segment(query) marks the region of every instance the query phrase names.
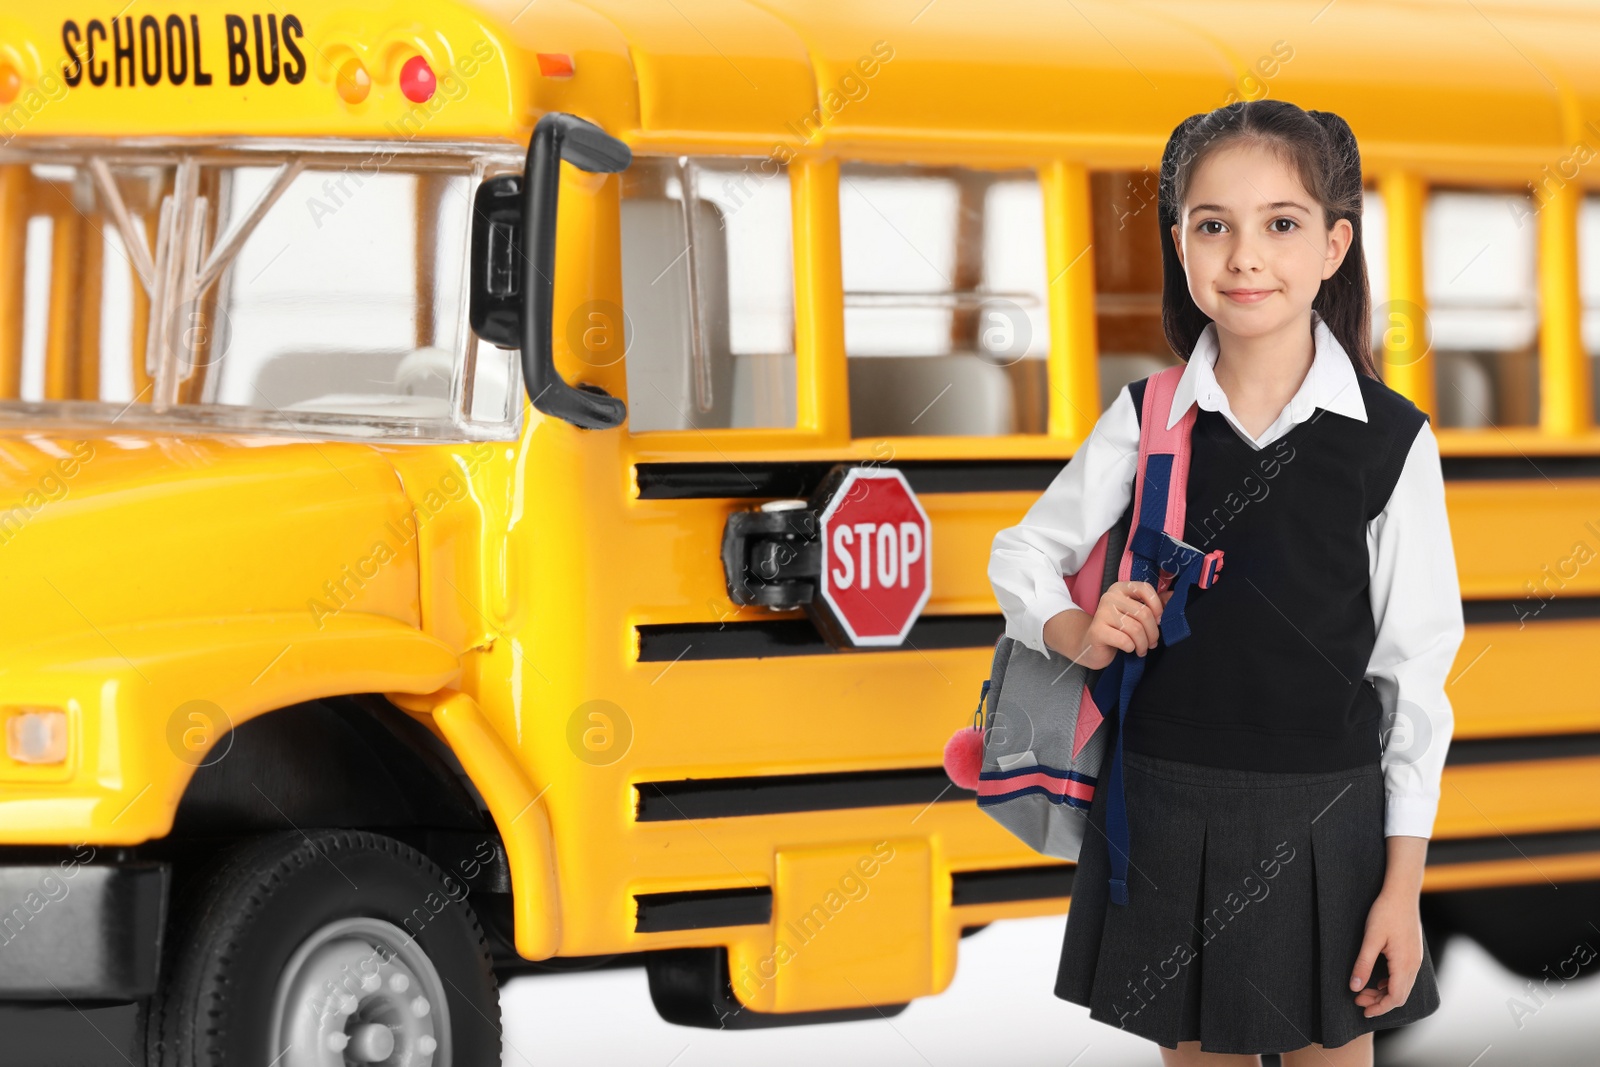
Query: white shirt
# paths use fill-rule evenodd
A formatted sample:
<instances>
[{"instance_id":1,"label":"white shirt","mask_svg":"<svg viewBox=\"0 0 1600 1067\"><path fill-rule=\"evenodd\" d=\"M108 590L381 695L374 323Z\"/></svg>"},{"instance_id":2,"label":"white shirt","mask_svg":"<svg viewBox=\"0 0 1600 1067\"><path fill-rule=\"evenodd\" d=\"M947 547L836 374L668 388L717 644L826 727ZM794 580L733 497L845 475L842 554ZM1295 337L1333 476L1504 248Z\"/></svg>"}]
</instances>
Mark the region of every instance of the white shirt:
<instances>
[{"instance_id":1,"label":"white shirt","mask_svg":"<svg viewBox=\"0 0 1600 1067\"><path fill-rule=\"evenodd\" d=\"M1377 636L1366 677L1372 679L1384 709L1382 761L1386 793L1385 835L1432 836L1446 752L1453 730L1453 709L1443 689L1465 631L1437 440L1426 422L1417 435L1387 506L1367 527L1371 603ZM1017 525L1000 531L994 538L987 574L1006 619L1006 634L1044 654L1043 625L1057 613L1079 606L1093 615L1098 604L1074 605L1061 575L1076 572L1103 533L1119 519L1130 501L1138 452L1139 422L1128 387L1123 388L1075 454ZM1235 417L1213 371L1218 352L1214 322L1206 327L1177 385L1170 422L1175 424L1192 404L1222 414L1242 439L1257 449L1267 446L1320 409L1368 421L1354 365L1315 310L1313 365L1292 400L1259 438L1252 438Z\"/></svg>"}]
</instances>

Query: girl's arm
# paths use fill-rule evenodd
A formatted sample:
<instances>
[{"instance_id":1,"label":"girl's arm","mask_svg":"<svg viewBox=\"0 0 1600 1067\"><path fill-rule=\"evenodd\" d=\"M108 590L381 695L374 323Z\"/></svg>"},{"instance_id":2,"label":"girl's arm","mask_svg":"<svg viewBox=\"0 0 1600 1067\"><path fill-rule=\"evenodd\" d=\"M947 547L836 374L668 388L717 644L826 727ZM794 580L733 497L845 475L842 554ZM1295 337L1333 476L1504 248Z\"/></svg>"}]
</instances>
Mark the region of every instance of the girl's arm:
<instances>
[{"instance_id":1,"label":"girl's arm","mask_svg":"<svg viewBox=\"0 0 1600 1067\"><path fill-rule=\"evenodd\" d=\"M1139 443L1138 417L1128 387L1124 386L1071 458L1017 525L1000 531L994 538L988 569L989 579L1006 619L1006 634L1045 655L1044 625L1057 614L1077 608L1093 615L1098 605L1076 605L1070 597L1062 575L1076 572L1102 535L1114 525L1131 500Z\"/></svg>"},{"instance_id":2,"label":"girl's arm","mask_svg":"<svg viewBox=\"0 0 1600 1067\"><path fill-rule=\"evenodd\" d=\"M1453 712L1444 687L1464 634L1464 622L1436 437L1426 421L1416 435L1391 498L1368 530L1371 602L1378 635L1367 676L1375 683L1384 711L1382 761L1386 791L1385 830L1387 849L1384 883L1370 910L1362 943L1350 980L1356 1004L1369 1019L1407 1002L1425 955L1419 909L1427 846L1435 819L1445 756L1453 730ZM1385 957L1389 976L1368 987L1379 954Z\"/></svg>"},{"instance_id":3,"label":"girl's arm","mask_svg":"<svg viewBox=\"0 0 1600 1067\"><path fill-rule=\"evenodd\" d=\"M1438 805L1443 767L1454 724L1452 707L1444 688L1464 635L1464 620L1437 442L1430 424L1424 423L1414 440L1399 480L1386 506L1368 529L1369 558L1372 566L1371 602L1378 635L1366 676L1374 682L1384 709L1382 758L1386 792L1385 835L1430 839ZM1390 841L1390 855L1400 862L1390 872L1405 886L1420 887L1421 871L1408 868L1420 862L1426 846L1400 847Z\"/></svg>"}]
</instances>

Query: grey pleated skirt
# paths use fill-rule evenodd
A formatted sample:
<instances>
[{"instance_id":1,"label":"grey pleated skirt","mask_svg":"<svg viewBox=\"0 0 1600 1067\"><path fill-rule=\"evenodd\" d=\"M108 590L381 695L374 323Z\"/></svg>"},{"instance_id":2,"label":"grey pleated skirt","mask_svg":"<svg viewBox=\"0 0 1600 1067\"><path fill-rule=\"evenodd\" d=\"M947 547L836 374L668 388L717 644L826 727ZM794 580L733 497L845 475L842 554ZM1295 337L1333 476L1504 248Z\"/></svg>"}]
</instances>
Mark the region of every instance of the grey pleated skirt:
<instances>
[{"instance_id":1,"label":"grey pleated skirt","mask_svg":"<svg viewBox=\"0 0 1600 1067\"><path fill-rule=\"evenodd\" d=\"M1109 776L1102 773L1074 881L1055 995L1090 1009L1090 1017L1175 1049L1179 1042L1199 1040L1201 1051L1238 1054L1280 1053L1316 1043L1335 1048L1366 1032L1410 1023L1433 1013L1441 1005L1432 958L1424 940L1422 965L1406 1003L1372 1019L1364 1016L1349 985L1370 908L1382 887L1387 863L1384 780L1380 763L1329 773L1260 772L1216 768L1124 751L1124 779L1130 838L1127 905L1110 904L1104 798ZM1388 973L1381 954L1368 985Z\"/></svg>"}]
</instances>

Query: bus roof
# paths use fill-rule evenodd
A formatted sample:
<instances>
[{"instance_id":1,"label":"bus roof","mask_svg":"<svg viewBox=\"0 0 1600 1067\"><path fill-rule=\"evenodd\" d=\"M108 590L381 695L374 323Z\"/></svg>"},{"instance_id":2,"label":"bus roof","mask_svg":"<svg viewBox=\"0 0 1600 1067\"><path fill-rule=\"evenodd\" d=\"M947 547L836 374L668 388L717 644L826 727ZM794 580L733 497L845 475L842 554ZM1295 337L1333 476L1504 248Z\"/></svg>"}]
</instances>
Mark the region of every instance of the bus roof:
<instances>
[{"instance_id":1,"label":"bus roof","mask_svg":"<svg viewBox=\"0 0 1600 1067\"><path fill-rule=\"evenodd\" d=\"M780 154L816 151L868 158L1017 163L1065 157L1105 166L1151 166L1178 120L1236 99L1269 96L1340 113L1353 125L1370 170L1409 165L1428 175L1524 182L1562 167L1577 146L1600 145L1600 130L1583 116L1600 112L1600 72L1590 61L1600 43L1600 12L1578 0L1541 0L1537 3L1349 0L1142 0L1130 4L1094 0L929 0L896 7L808 0L371 0L278 7L278 15L236 16L219 0L169 6L135 0L118 19L90 20L82 7L51 1L0 17L0 99L0 136L65 134L523 138L537 114L559 108L594 119L638 149ZM431 99L407 99L405 64L421 54L438 78ZM86 62L92 21L99 23L93 63ZM278 76L263 83L279 42ZM53 71L76 85L46 84Z\"/></svg>"},{"instance_id":2,"label":"bus roof","mask_svg":"<svg viewBox=\"0 0 1600 1067\"><path fill-rule=\"evenodd\" d=\"M636 85L637 117L617 115L652 141L728 140L763 151L797 142L808 120L825 128L819 142L855 156L865 153L899 156L942 145L961 157L1076 157L1100 163L1153 164L1178 121L1236 99L1268 95L1339 113L1351 123L1370 165L1419 164L1449 172L1485 167L1520 181L1559 161L1580 141L1600 147L1600 128L1586 127L1583 115L1600 113L1600 72L1591 61L1600 43L1600 14L1592 4L1363 0L1271 0L1106 2L1102 0L918 0L895 6L822 0L586 0L542 0L514 24L525 41L563 21L612 36L615 58L629 57ZM499 10L513 12L527 0L503 0ZM875 49L893 57L874 65Z\"/></svg>"}]
</instances>

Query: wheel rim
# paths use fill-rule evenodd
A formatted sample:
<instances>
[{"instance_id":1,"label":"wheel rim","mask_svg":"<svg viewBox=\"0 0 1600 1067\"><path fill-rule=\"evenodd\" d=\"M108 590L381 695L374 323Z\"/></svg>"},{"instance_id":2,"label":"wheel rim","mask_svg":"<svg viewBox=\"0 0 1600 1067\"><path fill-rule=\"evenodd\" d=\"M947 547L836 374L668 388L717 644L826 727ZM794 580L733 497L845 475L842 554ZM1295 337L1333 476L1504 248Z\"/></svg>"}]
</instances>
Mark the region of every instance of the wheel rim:
<instances>
[{"instance_id":1,"label":"wheel rim","mask_svg":"<svg viewBox=\"0 0 1600 1067\"><path fill-rule=\"evenodd\" d=\"M277 984L270 1032L274 1067L351 1067L379 1063L389 1067L452 1067L448 1008L438 970L409 933L385 921L366 916L333 921L312 934L286 962Z\"/></svg>"}]
</instances>

